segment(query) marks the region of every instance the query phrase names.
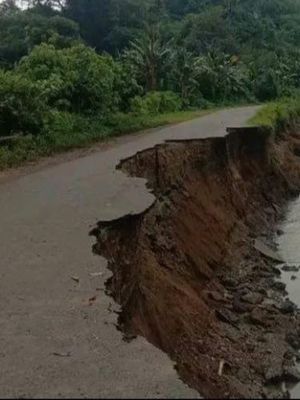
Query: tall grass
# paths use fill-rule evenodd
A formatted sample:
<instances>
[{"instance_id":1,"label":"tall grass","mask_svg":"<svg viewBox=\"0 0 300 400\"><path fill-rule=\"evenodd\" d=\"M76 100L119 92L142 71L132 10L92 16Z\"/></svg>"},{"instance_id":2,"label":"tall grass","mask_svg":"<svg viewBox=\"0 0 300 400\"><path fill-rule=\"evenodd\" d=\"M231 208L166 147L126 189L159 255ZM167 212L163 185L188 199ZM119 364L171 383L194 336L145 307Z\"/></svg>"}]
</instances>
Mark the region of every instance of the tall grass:
<instances>
[{"instance_id":1,"label":"tall grass","mask_svg":"<svg viewBox=\"0 0 300 400\"><path fill-rule=\"evenodd\" d=\"M267 104L267 105L260 109L256 115L249 122L253 125L261 126L270 131L275 135L278 133L296 125L299 121L300 117L300 95L289 98L284 98L279 101Z\"/></svg>"}]
</instances>

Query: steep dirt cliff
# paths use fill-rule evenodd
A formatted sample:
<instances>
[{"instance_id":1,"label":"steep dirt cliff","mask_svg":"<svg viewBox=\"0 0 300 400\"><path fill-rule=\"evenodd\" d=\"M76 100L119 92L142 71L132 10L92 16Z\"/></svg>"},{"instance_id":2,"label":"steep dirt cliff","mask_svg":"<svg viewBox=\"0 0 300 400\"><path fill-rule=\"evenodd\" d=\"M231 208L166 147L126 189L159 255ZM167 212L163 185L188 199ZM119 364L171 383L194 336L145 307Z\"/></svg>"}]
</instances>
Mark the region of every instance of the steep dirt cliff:
<instances>
[{"instance_id":1,"label":"steep dirt cliff","mask_svg":"<svg viewBox=\"0 0 300 400\"><path fill-rule=\"evenodd\" d=\"M271 239L288 199L297 194L300 187L300 136L290 132L275 141L265 132L255 129L233 130L225 137L190 141L171 141L140 153L121 162L118 168L133 176L147 178L149 187L157 197L155 203L141 215L127 216L116 221L100 222L92 233L98 238L93 251L106 257L113 275L107 284L108 291L122 307L118 325L128 340L139 334L169 354L175 362L181 378L206 397L283 397L287 395L282 383L299 379L294 366L296 351L300 345L300 326L297 309L284 297L284 286L277 278L281 271L275 267Z\"/></svg>"}]
</instances>

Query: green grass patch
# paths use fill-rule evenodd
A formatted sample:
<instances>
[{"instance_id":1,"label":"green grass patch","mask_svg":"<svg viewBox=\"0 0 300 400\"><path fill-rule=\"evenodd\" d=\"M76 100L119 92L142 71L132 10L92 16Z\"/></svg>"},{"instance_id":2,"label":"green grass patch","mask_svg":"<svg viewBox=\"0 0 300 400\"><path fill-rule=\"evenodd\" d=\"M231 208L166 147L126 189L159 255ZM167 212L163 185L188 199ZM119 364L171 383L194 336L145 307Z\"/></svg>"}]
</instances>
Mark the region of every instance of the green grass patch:
<instances>
[{"instance_id":1,"label":"green grass patch","mask_svg":"<svg viewBox=\"0 0 300 400\"><path fill-rule=\"evenodd\" d=\"M279 101L268 104L259 110L258 113L248 122L252 125L261 126L276 135L276 134L296 125L299 121L300 115L300 96L289 98L285 98Z\"/></svg>"},{"instance_id":2,"label":"green grass patch","mask_svg":"<svg viewBox=\"0 0 300 400\"><path fill-rule=\"evenodd\" d=\"M94 143L104 141L123 134L132 133L171 124L175 124L203 116L212 112L213 108L209 110L183 111L154 115L148 115L124 114L120 113L110 116L105 119L97 117L85 117L81 115L54 111L48 114L44 123L43 132L37 136L28 136L20 138L6 146L0 146L0 170L21 165L27 162L34 161L43 156L47 156L77 148L87 147Z\"/></svg>"}]
</instances>

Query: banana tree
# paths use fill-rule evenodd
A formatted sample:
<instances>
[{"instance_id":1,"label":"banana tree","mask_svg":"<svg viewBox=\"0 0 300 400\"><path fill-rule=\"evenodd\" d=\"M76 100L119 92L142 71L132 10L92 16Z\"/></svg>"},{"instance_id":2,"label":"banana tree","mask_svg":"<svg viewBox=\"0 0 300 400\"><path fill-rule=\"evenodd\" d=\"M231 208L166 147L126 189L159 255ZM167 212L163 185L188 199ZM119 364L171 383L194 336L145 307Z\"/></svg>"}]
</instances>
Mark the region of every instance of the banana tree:
<instances>
[{"instance_id":1,"label":"banana tree","mask_svg":"<svg viewBox=\"0 0 300 400\"><path fill-rule=\"evenodd\" d=\"M130 43L130 48L124 51L124 58L135 66L137 74L142 82L144 82L146 91L155 91L159 89L160 78L167 63L168 58L170 55L170 49L169 44L162 41L160 33L160 29L158 25L146 26L143 36Z\"/></svg>"}]
</instances>

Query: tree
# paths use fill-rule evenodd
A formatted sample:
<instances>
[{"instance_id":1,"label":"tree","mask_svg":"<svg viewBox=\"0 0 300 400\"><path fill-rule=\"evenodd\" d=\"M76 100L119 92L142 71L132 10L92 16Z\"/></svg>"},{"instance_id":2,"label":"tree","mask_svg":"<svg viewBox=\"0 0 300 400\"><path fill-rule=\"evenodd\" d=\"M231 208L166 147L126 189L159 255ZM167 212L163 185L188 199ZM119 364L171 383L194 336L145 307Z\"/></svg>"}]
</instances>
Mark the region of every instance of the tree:
<instances>
[{"instance_id":1,"label":"tree","mask_svg":"<svg viewBox=\"0 0 300 400\"><path fill-rule=\"evenodd\" d=\"M7 68L12 66L24 56L32 50L34 46L44 42L50 42L61 48L70 46L79 40L79 29L75 22L56 14L46 17L34 12L30 10L22 11L16 8L13 8L0 15L0 66Z\"/></svg>"},{"instance_id":2,"label":"tree","mask_svg":"<svg viewBox=\"0 0 300 400\"><path fill-rule=\"evenodd\" d=\"M199 77L198 59L190 52L184 48L175 48L172 52L170 61L171 71L170 76L172 88L175 92L179 93L183 103L183 107L187 107L195 102L195 97L199 96L199 92L198 75Z\"/></svg>"},{"instance_id":3,"label":"tree","mask_svg":"<svg viewBox=\"0 0 300 400\"><path fill-rule=\"evenodd\" d=\"M239 60L236 56L230 56L223 53L215 53L211 52L206 56L199 57L197 64L199 70L198 81L202 92L205 97L215 102L222 102L226 100L233 100L239 98L245 98L249 97L249 88L247 82L249 82L247 69L242 65L240 65Z\"/></svg>"},{"instance_id":4,"label":"tree","mask_svg":"<svg viewBox=\"0 0 300 400\"><path fill-rule=\"evenodd\" d=\"M115 90L115 82L116 64L110 56L100 56L93 50L83 45L79 45L66 49L57 49L51 45L43 44L36 47L28 56L23 58L17 69L17 72L36 84L40 88L44 101L49 107L79 113L92 113L96 112L101 115L112 110L118 105L119 97Z\"/></svg>"},{"instance_id":5,"label":"tree","mask_svg":"<svg viewBox=\"0 0 300 400\"><path fill-rule=\"evenodd\" d=\"M237 42L234 36L231 23L226 20L224 16L224 10L223 6L216 6L214 7L206 8L201 13L188 15L185 19L182 27L181 36L185 45L189 50L198 54L206 54L212 51L216 51L228 53L233 53L238 52Z\"/></svg>"},{"instance_id":6,"label":"tree","mask_svg":"<svg viewBox=\"0 0 300 400\"><path fill-rule=\"evenodd\" d=\"M1 16L16 12L16 11L20 9L18 7L16 4L16 0L4 0L0 5L0 16Z\"/></svg>"},{"instance_id":7,"label":"tree","mask_svg":"<svg viewBox=\"0 0 300 400\"><path fill-rule=\"evenodd\" d=\"M119 51L121 51L128 45L131 40L134 40L139 33L148 17L151 1L147 0L66 0L65 6L63 12L65 16L77 22L80 26L81 35L87 44L99 51L107 51L115 54Z\"/></svg>"},{"instance_id":8,"label":"tree","mask_svg":"<svg viewBox=\"0 0 300 400\"><path fill-rule=\"evenodd\" d=\"M153 91L158 90L161 82L160 81L162 77L162 73L170 54L170 49L168 44L162 42L160 32L160 27L157 25L146 26L145 30L141 38L131 42L131 46L124 54L125 58L135 66L136 72L141 82L143 82L147 91Z\"/></svg>"},{"instance_id":9,"label":"tree","mask_svg":"<svg viewBox=\"0 0 300 400\"><path fill-rule=\"evenodd\" d=\"M35 134L39 132L42 125L43 112L45 111L45 105L41 100L41 93L37 86L23 76L10 71L5 72L0 69L0 136L7 136L15 133L24 134Z\"/></svg>"}]
</instances>

